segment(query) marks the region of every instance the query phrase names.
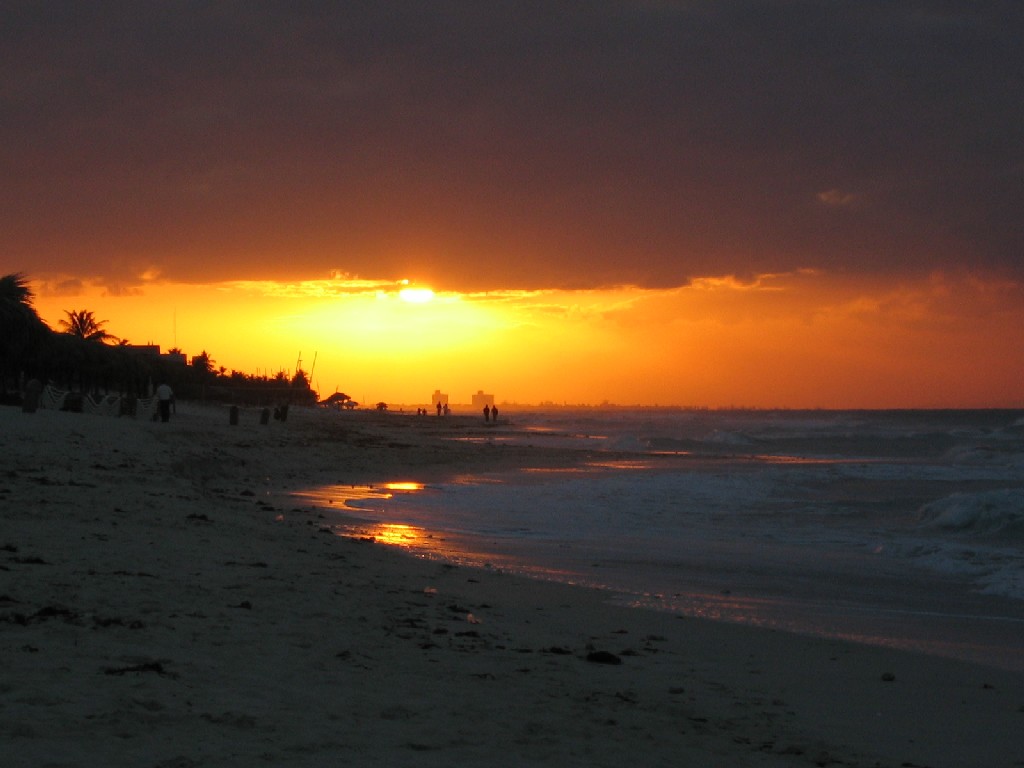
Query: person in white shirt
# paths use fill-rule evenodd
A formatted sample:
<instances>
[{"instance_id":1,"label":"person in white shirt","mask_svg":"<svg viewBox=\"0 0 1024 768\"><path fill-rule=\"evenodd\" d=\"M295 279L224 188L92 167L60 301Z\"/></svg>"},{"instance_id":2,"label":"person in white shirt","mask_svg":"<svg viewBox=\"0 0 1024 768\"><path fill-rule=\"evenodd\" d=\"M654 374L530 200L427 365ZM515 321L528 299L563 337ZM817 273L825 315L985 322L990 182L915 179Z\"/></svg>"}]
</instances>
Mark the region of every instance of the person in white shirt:
<instances>
[{"instance_id":1,"label":"person in white shirt","mask_svg":"<svg viewBox=\"0 0 1024 768\"><path fill-rule=\"evenodd\" d=\"M158 400L160 418L161 422L168 422L170 417L171 405L173 398L173 392L169 385L163 383L158 386L156 392Z\"/></svg>"}]
</instances>

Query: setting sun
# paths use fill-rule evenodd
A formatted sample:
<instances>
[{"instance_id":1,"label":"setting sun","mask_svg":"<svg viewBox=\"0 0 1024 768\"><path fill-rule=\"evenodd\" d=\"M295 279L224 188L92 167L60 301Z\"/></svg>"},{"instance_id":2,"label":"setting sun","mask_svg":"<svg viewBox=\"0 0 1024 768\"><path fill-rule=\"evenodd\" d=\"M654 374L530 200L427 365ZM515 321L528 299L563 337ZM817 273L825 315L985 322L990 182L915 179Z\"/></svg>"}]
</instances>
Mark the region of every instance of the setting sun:
<instances>
[{"instance_id":1,"label":"setting sun","mask_svg":"<svg viewBox=\"0 0 1024 768\"><path fill-rule=\"evenodd\" d=\"M417 304L427 303L434 298L434 292L426 288L406 288L399 291L399 298L407 302Z\"/></svg>"}]
</instances>

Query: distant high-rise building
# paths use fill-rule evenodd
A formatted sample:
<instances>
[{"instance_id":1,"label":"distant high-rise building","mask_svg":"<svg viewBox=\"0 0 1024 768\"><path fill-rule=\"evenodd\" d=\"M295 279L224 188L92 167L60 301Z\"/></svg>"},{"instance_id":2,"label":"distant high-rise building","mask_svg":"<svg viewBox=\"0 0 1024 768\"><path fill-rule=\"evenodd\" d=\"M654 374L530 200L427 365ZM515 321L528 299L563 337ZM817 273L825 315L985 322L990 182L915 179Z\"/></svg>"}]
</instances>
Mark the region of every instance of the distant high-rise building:
<instances>
[{"instance_id":1,"label":"distant high-rise building","mask_svg":"<svg viewBox=\"0 0 1024 768\"><path fill-rule=\"evenodd\" d=\"M477 408L481 408L485 406L494 407L494 394L486 394L480 389L476 394L472 395L472 405Z\"/></svg>"},{"instance_id":2,"label":"distant high-rise building","mask_svg":"<svg viewBox=\"0 0 1024 768\"><path fill-rule=\"evenodd\" d=\"M432 396L431 404L435 406L439 404L444 405L448 404L449 400L449 394L443 393L439 390L435 390Z\"/></svg>"}]
</instances>

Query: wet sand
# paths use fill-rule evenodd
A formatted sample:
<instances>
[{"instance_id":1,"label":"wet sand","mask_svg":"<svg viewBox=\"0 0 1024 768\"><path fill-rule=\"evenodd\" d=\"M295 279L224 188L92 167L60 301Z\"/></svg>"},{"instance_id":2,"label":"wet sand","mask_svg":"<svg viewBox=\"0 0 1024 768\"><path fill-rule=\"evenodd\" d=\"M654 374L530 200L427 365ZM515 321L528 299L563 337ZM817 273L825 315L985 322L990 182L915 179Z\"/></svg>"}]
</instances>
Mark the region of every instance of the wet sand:
<instances>
[{"instance_id":1,"label":"wet sand","mask_svg":"<svg viewBox=\"0 0 1024 768\"><path fill-rule=\"evenodd\" d=\"M260 426L255 412L243 412L240 426L229 426L226 409L183 404L169 424L78 414L0 409L0 746L6 766L71 766L434 765L983 766L1024 766L1024 675L977 664L616 606L601 592L410 557L386 545L334 536L317 508L296 502L290 492L319 485L422 481L512 466L553 466L586 458L560 450L504 445L477 419L292 411L287 422Z\"/></svg>"}]
</instances>

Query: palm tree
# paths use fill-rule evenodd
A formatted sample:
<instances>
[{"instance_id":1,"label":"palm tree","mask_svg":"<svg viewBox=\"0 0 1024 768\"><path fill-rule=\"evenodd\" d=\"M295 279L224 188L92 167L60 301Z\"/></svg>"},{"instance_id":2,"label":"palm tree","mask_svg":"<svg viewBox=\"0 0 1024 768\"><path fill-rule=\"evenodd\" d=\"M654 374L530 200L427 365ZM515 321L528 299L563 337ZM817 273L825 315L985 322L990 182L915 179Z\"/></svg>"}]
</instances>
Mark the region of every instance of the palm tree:
<instances>
[{"instance_id":1,"label":"palm tree","mask_svg":"<svg viewBox=\"0 0 1024 768\"><path fill-rule=\"evenodd\" d=\"M192 367L197 371L200 376L204 378L215 376L215 362L205 349L200 354L193 357L191 363Z\"/></svg>"},{"instance_id":2,"label":"palm tree","mask_svg":"<svg viewBox=\"0 0 1024 768\"><path fill-rule=\"evenodd\" d=\"M0 277L0 390L6 392L8 374L12 374L15 379L30 366L30 358L36 354L43 341L49 333L49 329L39 317L32 305L34 296L26 277L21 273L13 273Z\"/></svg>"},{"instance_id":3,"label":"palm tree","mask_svg":"<svg viewBox=\"0 0 1024 768\"><path fill-rule=\"evenodd\" d=\"M9 303L16 303L24 305L31 306L34 296L28 285L26 276L22 273L13 273L0 277L0 301L5 306Z\"/></svg>"},{"instance_id":4,"label":"palm tree","mask_svg":"<svg viewBox=\"0 0 1024 768\"><path fill-rule=\"evenodd\" d=\"M116 342L118 338L105 330L104 326L107 321L96 319L92 311L86 310L65 311L66 319L60 320L60 325L65 333L87 341L94 341L102 343L109 342Z\"/></svg>"},{"instance_id":5,"label":"palm tree","mask_svg":"<svg viewBox=\"0 0 1024 768\"><path fill-rule=\"evenodd\" d=\"M21 273L13 273L0 277L0 328L5 339L12 335L14 331L22 331L29 326L45 326L32 305L35 296L28 284L27 278Z\"/></svg>"}]
</instances>

